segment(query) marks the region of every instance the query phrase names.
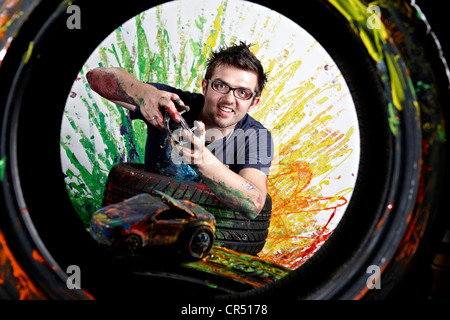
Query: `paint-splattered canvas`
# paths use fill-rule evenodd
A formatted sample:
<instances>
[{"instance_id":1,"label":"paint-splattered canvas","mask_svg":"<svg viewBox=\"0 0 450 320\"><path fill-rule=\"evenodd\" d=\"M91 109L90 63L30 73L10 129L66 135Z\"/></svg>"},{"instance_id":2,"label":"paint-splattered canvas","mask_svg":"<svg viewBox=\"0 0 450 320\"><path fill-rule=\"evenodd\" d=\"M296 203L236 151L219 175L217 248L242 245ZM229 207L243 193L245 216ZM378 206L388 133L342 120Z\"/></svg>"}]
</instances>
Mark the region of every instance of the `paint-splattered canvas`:
<instances>
[{"instance_id":1,"label":"paint-splattered canvas","mask_svg":"<svg viewBox=\"0 0 450 320\"><path fill-rule=\"evenodd\" d=\"M213 1L207 0L187 0L170 2L149 9L122 24L101 43L87 60L74 83L67 99L61 134L61 156L66 185L73 204L83 222L88 225L91 214L101 207L104 186L110 168L118 162L143 162L146 131L143 121L130 121L127 111L104 99L89 89L85 76L89 70L98 66L123 68L142 81L160 82L189 91L200 92L207 59L213 49L239 41L253 43L252 50L269 74L269 80L260 105L250 113L272 132L276 148L274 160L269 178L269 191L273 200L273 211L267 242L259 256L293 269L304 263L326 240L339 222L350 200L354 188L358 170L360 146L357 116L350 92L339 69L321 45L300 26L273 10L250 2L234 0Z\"/></svg>"}]
</instances>

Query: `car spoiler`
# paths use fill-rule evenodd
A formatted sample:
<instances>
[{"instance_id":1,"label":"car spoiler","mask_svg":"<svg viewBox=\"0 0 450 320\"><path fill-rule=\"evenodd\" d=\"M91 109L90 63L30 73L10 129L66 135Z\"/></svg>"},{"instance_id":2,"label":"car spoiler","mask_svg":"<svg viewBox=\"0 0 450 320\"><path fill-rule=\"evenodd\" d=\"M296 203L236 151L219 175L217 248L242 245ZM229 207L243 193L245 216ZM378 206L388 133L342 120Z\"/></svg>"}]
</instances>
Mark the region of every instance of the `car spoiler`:
<instances>
[{"instance_id":1,"label":"car spoiler","mask_svg":"<svg viewBox=\"0 0 450 320\"><path fill-rule=\"evenodd\" d=\"M157 194L162 197L162 200L170 207L174 207L184 211L194 217L197 217L197 215L185 204L181 201L178 200L164 193L157 190L152 190L152 192Z\"/></svg>"}]
</instances>

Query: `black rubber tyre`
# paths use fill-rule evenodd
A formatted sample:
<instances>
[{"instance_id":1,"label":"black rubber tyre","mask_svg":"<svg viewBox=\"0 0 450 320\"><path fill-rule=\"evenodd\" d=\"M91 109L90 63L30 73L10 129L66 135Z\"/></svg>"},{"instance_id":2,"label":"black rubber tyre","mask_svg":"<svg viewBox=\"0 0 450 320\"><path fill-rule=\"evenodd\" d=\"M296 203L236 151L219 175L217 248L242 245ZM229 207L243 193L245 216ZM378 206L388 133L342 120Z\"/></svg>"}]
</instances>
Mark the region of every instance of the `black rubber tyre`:
<instances>
[{"instance_id":1,"label":"black rubber tyre","mask_svg":"<svg viewBox=\"0 0 450 320\"><path fill-rule=\"evenodd\" d=\"M220 246L240 252L255 255L263 249L266 239L270 223L272 204L270 195L268 195L263 209L255 219L250 220L238 212L227 207L216 198L209 187L204 184L181 180L144 171L144 165L133 163L119 163L111 169L106 183L102 205L105 206L119 202L138 194L146 192L152 194L153 190L161 191L177 199L188 200L201 206L208 211L214 214L216 219L215 245Z\"/></svg>"},{"instance_id":2,"label":"black rubber tyre","mask_svg":"<svg viewBox=\"0 0 450 320\"><path fill-rule=\"evenodd\" d=\"M388 43L397 49L390 66L404 71L405 76L398 83L385 81L389 76L384 65L371 59L365 43L369 30L359 29L358 20L349 21L344 13L346 2L321 0L298 3L290 1L256 1L297 22L327 50L338 65L362 109L358 111L363 141L358 185L344 217L335 231L315 255L294 272L270 285L232 298L271 296L313 299L384 299L397 291L396 296L402 298L409 290L401 290L402 284L409 281L415 290L415 279L409 276L417 263L427 263L443 217L447 216L448 194L441 195L443 182L449 179L449 170L444 170L445 124L450 119L448 112L449 99L448 80L439 49L427 27L409 1L392 1L380 3L383 22L388 28ZM75 0L69 3L82 7L82 25L80 30L67 29L67 1L17 1L19 14L7 26L7 36L1 44L0 95L1 109L0 170L2 193L0 200L0 274L6 277L1 279L0 297L16 299L89 299L93 297L120 297L130 292L149 293L138 280L130 285L128 274L118 274L116 266L100 255L95 243L81 222L68 196L61 167L60 147L61 121L67 96L74 80L86 59L104 38L127 19L161 2L138 1L130 7L114 1L89 1ZM405 84L416 97L416 104L405 103L400 111L388 107L393 84ZM67 266L78 265L83 273L83 290L71 290L66 287ZM367 267L380 266L381 290L369 290ZM398 126L399 134L395 135L386 128L388 118ZM351 2L367 7L368 0ZM390 52L382 51L380 56L387 56ZM107 17L99 24L98 17ZM111 290L111 278L115 288Z\"/></svg>"}]
</instances>

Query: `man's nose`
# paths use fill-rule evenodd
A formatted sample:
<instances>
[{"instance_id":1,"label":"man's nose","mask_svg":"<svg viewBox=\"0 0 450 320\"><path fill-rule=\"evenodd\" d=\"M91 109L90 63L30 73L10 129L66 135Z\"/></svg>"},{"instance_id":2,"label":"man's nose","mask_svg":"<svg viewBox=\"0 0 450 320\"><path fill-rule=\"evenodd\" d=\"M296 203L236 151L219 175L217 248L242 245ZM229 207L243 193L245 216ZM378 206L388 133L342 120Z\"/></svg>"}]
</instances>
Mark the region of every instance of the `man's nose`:
<instances>
[{"instance_id":1,"label":"man's nose","mask_svg":"<svg viewBox=\"0 0 450 320\"><path fill-rule=\"evenodd\" d=\"M226 101L230 103L234 103L235 101L234 91L232 90L231 89L228 93L224 94L223 99L224 97L223 101Z\"/></svg>"}]
</instances>

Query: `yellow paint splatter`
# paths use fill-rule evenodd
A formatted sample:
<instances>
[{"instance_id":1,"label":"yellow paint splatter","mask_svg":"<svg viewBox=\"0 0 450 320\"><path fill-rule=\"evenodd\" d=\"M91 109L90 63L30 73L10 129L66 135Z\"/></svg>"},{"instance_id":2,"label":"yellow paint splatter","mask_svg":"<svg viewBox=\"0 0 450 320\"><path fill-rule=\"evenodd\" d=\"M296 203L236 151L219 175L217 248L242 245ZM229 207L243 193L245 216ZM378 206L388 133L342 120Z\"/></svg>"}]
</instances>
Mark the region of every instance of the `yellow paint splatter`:
<instances>
[{"instance_id":1,"label":"yellow paint splatter","mask_svg":"<svg viewBox=\"0 0 450 320\"><path fill-rule=\"evenodd\" d=\"M331 184L329 175L351 155L353 150L348 147L350 140L356 131L353 126L344 133L332 128L330 122L339 114L329 102L329 96L341 90L341 84L331 81L319 88L314 83L314 77L299 83L293 88L286 92L287 86L302 65L302 61L296 60L280 68L279 64L280 60L277 58L266 60L266 69L273 72L266 91L262 96L263 104L252 110L252 115L269 128L272 132L278 153L275 157L279 163L272 169L268 186L273 202L272 219L266 244L259 256L290 268L296 268L306 261L323 243L332 232L327 226L318 224L316 219L319 214L327 214L331 218L339 208L346 204L353 188L347 188L332 197L322 196L322 187ZM285 55L281 60L285 61L291 54L288 48L283 51ZM309 106L320 107L320 112L309 110ZM275 119L269 116L277 112ZM304 121L308 117L312 118L308 121ZM323 178L313 183L319 177Z\"/></svg>"}]
</instances>

